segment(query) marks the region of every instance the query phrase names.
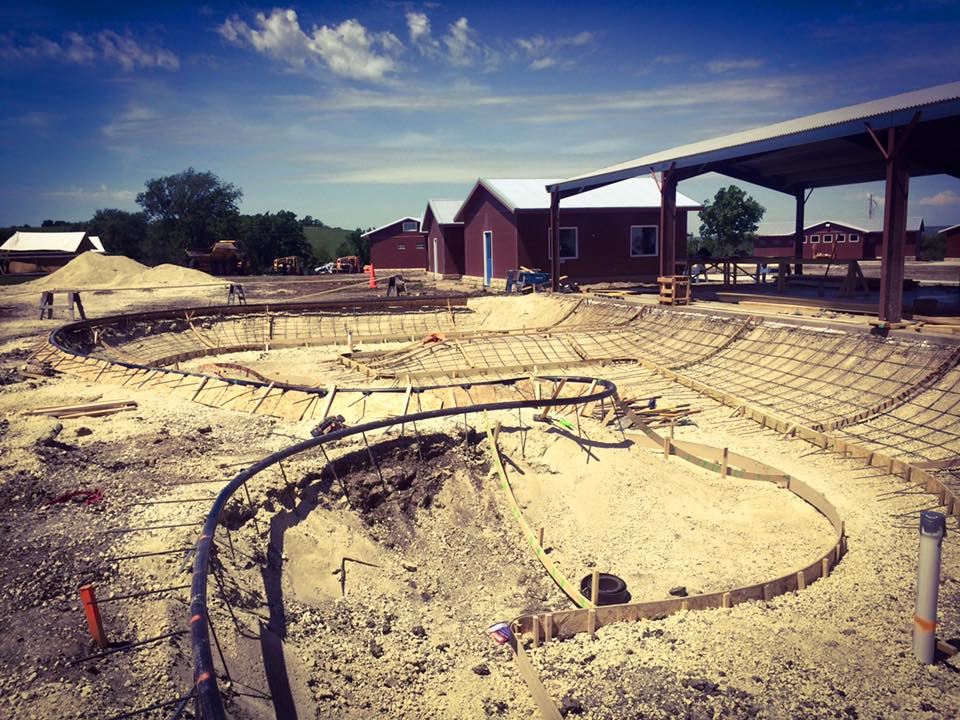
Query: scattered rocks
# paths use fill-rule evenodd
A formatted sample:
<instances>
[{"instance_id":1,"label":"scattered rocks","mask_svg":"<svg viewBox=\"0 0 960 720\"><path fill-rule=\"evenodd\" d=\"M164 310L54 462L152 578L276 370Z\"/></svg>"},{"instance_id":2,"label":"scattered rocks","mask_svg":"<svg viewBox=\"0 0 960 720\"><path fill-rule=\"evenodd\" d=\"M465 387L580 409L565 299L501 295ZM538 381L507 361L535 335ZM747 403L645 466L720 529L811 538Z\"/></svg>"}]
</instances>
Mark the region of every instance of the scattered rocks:
<instances>
[{"instance_id":1,"label":"scattered rocks","mask_svg":"<svg viewBox=\"0 0 960 720\"><path fill-rule=\"evenodd\" d=\"M677 597L687 597L688 595L687 588L684 586L674 586L668 591L669 595Z\"/></svg>"},{"instance_id":2,"label":"scattered rocks","mask_svg":"<svg viewBox=\"0 0 960 720\"><path fill-rule=\"evenodd\" d=\"M489 676L491 672L487 664L485 663L480 663L473 666L471 669L473 673L479 676Z\"/></svg>"}]
</instances>

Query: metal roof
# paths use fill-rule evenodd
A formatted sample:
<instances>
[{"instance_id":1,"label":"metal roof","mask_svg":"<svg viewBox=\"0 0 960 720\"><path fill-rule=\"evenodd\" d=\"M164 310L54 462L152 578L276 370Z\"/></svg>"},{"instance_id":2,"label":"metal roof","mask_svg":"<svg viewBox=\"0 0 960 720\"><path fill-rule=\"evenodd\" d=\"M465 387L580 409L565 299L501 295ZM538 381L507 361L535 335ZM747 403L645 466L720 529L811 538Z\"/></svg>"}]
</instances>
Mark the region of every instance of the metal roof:
<instances>
[{"instance_id":1,"label":"metal roof","mask_svg":"<svg viewBox=\"0 0 960 720\"><path fill-rule=\"evenodd\" d=\"M463 202L456 200L445 200L428 200L428 208L433 214L439 225L456 224L461 224L454 219ZM424 217L427 217L425 212Z\"/></svg>"},{"instance_id":2,"label":"metal roof","mask_svg":"<svg viewBox=\"0 0 960 720\"><path fill-rule=\"evenodd\" d=\"M882 218L870 218L851 221L827 218L806 224L804 228L805 231L826 223L857 230L863 233L883 231L883 222ZM756 234L762 236L793 236L795 231L795 224L791 221L784 222L760 222ZM924 219L920 216L907 217L906 229L909 233L922 231L924 224Z\"/></svg>"},{"instance_id":3,"label":"metal roof","mask_svg":"<svg viewBox=\"0 0 960 720\"><path fill-rule=\"evenodd\" d=\"M407 221L413 221L417 223L417 232L419 230L422 219L418 217L406 216L394 220L381 226L368 231L362 234L361 237L366 237L392 226Z\"/></svg>"},{"instance_id":4,"label":"metal roof","mask_svg":"<svg viewBox=\"0 0 960 720\"><path fill-rule=\"evenodd\" d=\"M653 178L631 178L623 181L607 185L560 200L560 210L589 209L609 209L660 208L661 194ZM480 186L484 187L511 211L526 210L550 210L550 195L545 188L548 184L559 182L551 179L498 179L480 178L468 195L463 206ZM703 205L679 193L676 202L678 210L700 209ZM461 218L462 206L456 217Z\"/></svg>"},{"instance_id":5,"label":"metal roof","mask_svg":"<svg viewBox=\"0 0 960 720\"><path fill-rule=\"evenodd\" d=\"M84 231L66 232L41 232L17 231L0 246L1 251L36 252L49 251L58 252L77 252L82 249L91 249L98 252L104 252L104 248L97 236L88 236ZM92 248L83 248L85 238L89 239Z\"/></svg>"},{"instance_id":6,"label":"metal roof","mask_svg":"<svg viewBox=\"0 0 960 720\"><path fill-rule=\"evenodd\" d=\"M908 170L911 176L945 173L960 177L960 82L954 82L799 118L666 150L564 180L548 183L548 190L575 192L631 177L675 168L682 178L713 171L784 192L795 192L801 189L879 180L885 178L885 162L864 124L868 123L877 131L908 124L919 110L921 115L910 139Z\"/></svg>"},{"instance_id":7,"label":"metal roof","mask_svg":"<svg viewBox=\"0 0 960 720\"><path fill-rule=\"evenodd\" d=\"M960 230L960 224L959 224L944 228L939 231L939 234L947 234L955 230Z\"/></svg>"}]
</instances>

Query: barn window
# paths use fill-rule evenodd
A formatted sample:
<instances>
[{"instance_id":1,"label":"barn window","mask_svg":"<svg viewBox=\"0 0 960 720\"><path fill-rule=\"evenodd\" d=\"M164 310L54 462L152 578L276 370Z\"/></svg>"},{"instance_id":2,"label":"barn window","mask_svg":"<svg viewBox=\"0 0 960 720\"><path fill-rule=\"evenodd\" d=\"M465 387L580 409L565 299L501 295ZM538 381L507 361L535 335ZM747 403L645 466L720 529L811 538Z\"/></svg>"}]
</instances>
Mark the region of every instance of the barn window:
<instances>
[{"instance_id":1,"label":"barn window","mask_svg":"<svg viewBox=\"0 0 960 720\"><path fill-rule=\"evenodd\" d=\"M402 227L402 232L417 232L417 223L414 221L404 221Z\"/></svg>"},{"instance_id":2,"label":"barn window","mask_svg":"<svg viewBox=\"0 0 960 720\"><path fill-rule=\"evenodd\" d=\"M833 241L833 235L831 234L824 234L822 240L823 243L832 243Z\"/></svg>"},{"instance_id":3,"label":"barn window","mask_svg":"<svg viewBox=\"0 0 960 720\"><path fill-rule=\"evenodd\" d=\"M846 239L846 238L845 234L839 233L838 233L836 237L836 242L839 243L845 243Z\"/></svg>"},{"instance_id":4,"label":"barn window","mask_svg":"<svg viewBox=\"0 0 960 720\"><path fill-rule=\"evenodd\" d=\"M855 243L859 242L859 235L854 233L850 233L849 238L849 242L851 243Z\"/></svg>"},{"instance_id":5,"label":"barn window","mask_svg":"<svg viewBox=\"0 0 960 720\"><path fill-rule=\"evenodd\" d=\"M426 246L425 242L421 241L422 242L417 242L416 247L418 250L422 250L426 248Z\"/></svg>"},{"instance_id":6,"label":"barn window","mask_svg":"<svg viewBox=\"0 0 960 720\"><path fill-rule=\"evenodd\" d=\"M400 241L397 245L397 250L401 251L406 249L406 244Z\"/></svg>"},{"instance_id":7,"label":"barn window","mask_svg":"<svg viewBox=\"0 0 960 720\"><path fill-rule=\"evenodd\" d=\"M639 257L656 256L658 253L658 227L654 225L646 226L631 226L630 231L630 257Z\"/></svg>"},{"instance_id":8,"label":"barn window","mask_svg":"<svg viewBox=\"0 0 960 720\"><path fill-rule=\"evenodd\" d=\"M819 235L812 235L810 238L810 243L813 244L817 244L821 241Z\"/></svg>"},{"instance_id":9,"label":"barn window","mask_svg":"<svg viewBox=\"0 0 960 720\"><path fill-rule=\"evenodd\" d=\"M577 259L579 255L578 228L574 227L561 227L559 231L559 236L560 260L568 260ZM552 240L548 229L548 258L552 258Z\"/></svg>"}]
</instances>

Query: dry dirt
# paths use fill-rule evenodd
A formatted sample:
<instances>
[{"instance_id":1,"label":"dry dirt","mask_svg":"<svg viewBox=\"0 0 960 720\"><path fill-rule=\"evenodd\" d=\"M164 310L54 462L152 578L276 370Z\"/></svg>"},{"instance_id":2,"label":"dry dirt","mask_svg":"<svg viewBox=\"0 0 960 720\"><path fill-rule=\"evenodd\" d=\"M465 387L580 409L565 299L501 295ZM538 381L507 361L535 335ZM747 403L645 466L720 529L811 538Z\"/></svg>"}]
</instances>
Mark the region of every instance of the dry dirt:
<instances>
[{"instance_id":1,"label":"dry dirt","mask_svg":"<svg viewBox=\"0 0 960 720\"><path fill-rule=\"evenodd\" d=\"M489 624L529 611L571 607L527 548L497 486L477 416L422 425L418 442L395 431L331 447L336 477L321 455L308 453L263 472L229 507L217 545L211 588L212 618L232 679L220 681L232 718L286 717L526 718L536 711L507 651L483 634ZM10 371L0 389L0 474L5 612L9 628L0 644L0 710L7 718L104 717L174 698L190 690L192 670L188 637L176 636L99 659L86 631L76 588L93 581L101 597L180 586L190 581L181 561L215 492L247 463L308 435L309 425L223 412L134 389L89 384L65 377L29 379ZM933 501L900 480L761 429L701 397L695 424L677 428L679 438L729 447L800 477L825 494L846 521L850 551L831 576L800 593L724 610L680 613L663 619L603 627L594 642L582 635L530 652L534 663L565 717L936 718L960 715L960 684L955 661L922 668L914 661L909 647L918 511ZM691 593L759 580L805 564L832 540L829 525L801 501L770 485L713 477L688 464L640 449L592 418L581 421L590 460L574 436L535 422L529 413L498 415L512 482L531 524L544 526L552 556L573 581L595 567L625 576L636 599L659 599L680 584ZM105 604L106 631L115 643L148 639L187 627L186 589ZM29 318L23 302L2 290L0 305L18 308L0 324L0 371L22 362L46 325ZM960 636L960 548L954 533L945 541L940 634ZM22 412L43 405L130 398L139 402L134 412L61 421ZM261 367L308 376L324 356L306 350L266 352ZM547 298L510 303L510 321L536 325L556 310ZM140 299L120 293L94 296L99 314L140 306ZM100 488L104 496L98 504L47 503L69 491ZM170 290L150 293L153 306L183 300ZM504 309L493 297L477 304L493 317ZM636 377L630 394L641 397L644 380ZM121 534L119 529L185 524ZM118 561L118 555L172 552ZM171 706L146 717L169 717Z\"/></svg>"}]
</instances>

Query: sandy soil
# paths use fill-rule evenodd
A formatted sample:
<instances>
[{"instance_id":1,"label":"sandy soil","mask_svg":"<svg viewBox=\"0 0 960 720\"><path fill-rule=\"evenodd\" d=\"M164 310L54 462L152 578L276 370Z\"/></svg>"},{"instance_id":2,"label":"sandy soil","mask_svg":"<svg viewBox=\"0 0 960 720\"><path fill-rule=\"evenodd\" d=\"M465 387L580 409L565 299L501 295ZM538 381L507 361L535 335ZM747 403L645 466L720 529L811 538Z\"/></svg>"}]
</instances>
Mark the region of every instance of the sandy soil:
<instances>
[{"instance_id":1,"label":"sandy soil","mask_svg":"<svg viewBox=\"0 0 960 720\"><path fill-rule=\"evenodd\" d=\"M484 627L526 611L570 607L521 539L491 472L482 440L458 419L422 427L419 446L391 435L369 437L381 473L372 466L362 439L333 448L337 479L318 455L303 456L265 472L227 510L211 584L214 624L233 680L221 682L232 718L295 717L530 718L535 708L506 651L484 636ZM101 596L184 585L180 552L118 561L114 557L188 547L195 525L118 533L122 529L198 522L214 494L240 467L307 434L308 425L214 410L134 389L87 384L69 378L25 379L10 371L0 389L0 491L5 589L0 599L10 623L0 645L0 707L8 717L104 717L187 693L192 675L188 638L178 637L95 660L76 596L78 585L95 581ZM909 652L918 511L934 501L902 481L764 430L687 390L668 385L664 404L693 397L701 412L677 437L730 448L782 468L823 492L846 520L850 551L831 576L801 593L724 610L683 613L660 620L604 627L595 642L581 636L532 651L533 660L565 715L592 718L655 717L952 717L960 714L960 683L955 661L921 668ZM687 464L639 449L590 418L581 423L594 455L588 464L579 443L525 417L522 431L514 414L502 416L504 451L525 471L510 473L532 524L543 524L554 556L575 581L593 564L626 577L636 599L659 599L675 584L694 592L760 579L805 564L830 537L829 526L804 503L769 485L714 478ZM106 604L111 641L142 640L187 627L186 589ZM944 544L941 635L960 636L960 547L953 532ZM135 412L65 421L21 414L25 408L102 399L136 399ZM20 363L45 327L22 312L0 324L0 370ZM541 296L503 305L491 298L474 301L494 316L528 327L561 312ZM330 358L320 354L297 361L271 350L266 366L314 377ZM664 380L619 368L625 394L664 393ZM98 487L105 493L100 504L46 503L68 491ZM112 311L140 306L120 293L105 296Z\"/></svg>"}]
</instances>

